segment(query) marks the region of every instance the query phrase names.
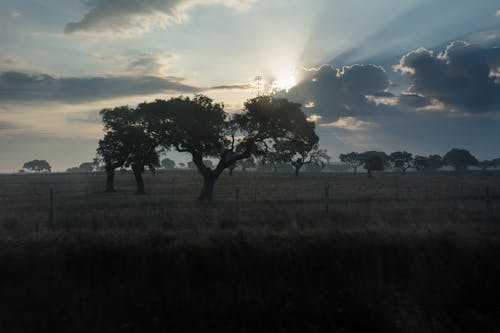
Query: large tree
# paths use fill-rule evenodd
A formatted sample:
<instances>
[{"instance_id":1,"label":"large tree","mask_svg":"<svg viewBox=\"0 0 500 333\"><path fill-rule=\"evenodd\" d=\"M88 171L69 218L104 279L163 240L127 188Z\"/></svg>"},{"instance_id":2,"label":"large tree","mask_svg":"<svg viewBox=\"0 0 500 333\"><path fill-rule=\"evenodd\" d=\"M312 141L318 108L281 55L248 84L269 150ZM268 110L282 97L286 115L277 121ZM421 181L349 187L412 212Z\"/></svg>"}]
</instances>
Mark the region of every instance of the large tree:
<instances>
[{"instance_id":1,"label":"large tree","mask_svg":"<svg viewBox=\"0 0 500 333\"><path fill-rule=\"evenodd\" d=\"M133 109L127 106L123 106L112 109L103 109L101 113L104 125L105 135L104 139L99 142L98 153L104 161L107 175L106 188L107 191L113 191L114 170L119 167L130 167L133 171L136 182L137 190L137 194L145 194L143 176L146 165L150 170L154 170L159 164L159 147L160 139L157 135L158 132L151 128L148 113L140 109Z\"/></svg>"},{"instance_id":2,"label":"large tree","mask_svg":"<svg viewBox=\"0 0 500 333\"><path fill-rule=\"evenodd\" d=\"M448 152L444 155L443 160L446 165L451 166L458 171L462 171L466 170L470 166L477 165L478 161L468 150L454 148Z\"/></svg>"},{"instance_id":3,"label":"large tree","mask_svg":"<svg viewBox=\"0 0 500 333\"><path fill-rule=\"evenodd\" d=\"M208 97L203 95L197 95L193 98L185 97L173 98L167 101L157 100L147 106L158 117L156 124L163 124L162 132L166 147L171 147L179 152L190 153L193 162L203 178L203 186L198 200L212 201L215 183L224 170L230 167L239 161L252 157L275 152L277 141L298 137L296 133L311 127L301 109L301 105L290 102L285 99L262 96L246 101L243 112L230 116L225 112L223 104L215 103ZM213 167L207 166L204 162L204 158L209 158L216 161Z\"/></svg>"},{"instance_id":4,"label":"large tree","mask_svg":"<svg viewBox=\"0 0 500 333\"><path fill-rule=\"evenodd\" d=\"M402 175L406 174L407 169L415 167L414 166L414 161L413 156L412 154L405 151L396 151L398 152L394 152L389 155L390 162L392 163L393 167L397 168L401 170Z\"/></svg>"},{"instance_id":5,"label":"large tree","mask_svg":"<svg viewBox=\"0 0 500 333\"><path fill-rule=\"evenodd\" d=\"M383 171L388 163L389 157L385 152L370 151L359 154L359 158L363 161L363 168L367 170L368 177L372 179L372 171Z\"/></svg>"},{"instance_id":6,"label":"large tree","mask_svg":"<svg viewBox=\"0 0 500 333\"><path fill-rule=\"evenodd\" d=\"M37 159L24 163L23 168L24 169L30 170L39 173L43 171L51 172L51 167L49 163L45 160L35 160Z\"/></svg>"},{"instance_id":7,"label":"large tree","mask_svg":"<svg viewBox=\"0 0 500 333\"><path fill-rule=\"evenodd\" d=\"M344 154L340 154L339 158L341 162L345 163L353 169L353 173L355 174L357 173L357 169L358 167L363 165L364 164L364 160L362 159L360 154L356 152L349 152L351 153Z\"/></svg>"},{"instance_id":8,"label":"large tree","mask_svg":"<svg viewBox=\"0 0 500 333\"><path fill-rule=\"evenodd\" d=\"M415 156L413 163L415 168L420 171L431 170L437 170L443 167L444 163L442 157L439 155L435 154L427 157L423 156L418 156L420 155Z\"/></svg>"}]
</instances>

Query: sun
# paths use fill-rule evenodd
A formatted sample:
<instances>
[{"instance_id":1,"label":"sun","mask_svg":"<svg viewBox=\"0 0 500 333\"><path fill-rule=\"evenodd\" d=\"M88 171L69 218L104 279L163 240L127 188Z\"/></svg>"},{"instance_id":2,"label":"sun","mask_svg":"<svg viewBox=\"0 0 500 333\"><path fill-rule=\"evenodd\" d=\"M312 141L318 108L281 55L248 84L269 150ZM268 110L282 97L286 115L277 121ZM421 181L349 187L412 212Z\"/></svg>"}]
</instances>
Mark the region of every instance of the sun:
<instances>
[{"instance_id":1,"label":"sun","mask_svg":"<svg viewBox=\"0 0 500 333\"><path fill-rule=\"evenodd\" d=\"M276 93L283 90L287 92L297 84L293 71L288 71L277 76L277 78L272 82L271 87L271 93Z\"/></svg>"}]
</instances>

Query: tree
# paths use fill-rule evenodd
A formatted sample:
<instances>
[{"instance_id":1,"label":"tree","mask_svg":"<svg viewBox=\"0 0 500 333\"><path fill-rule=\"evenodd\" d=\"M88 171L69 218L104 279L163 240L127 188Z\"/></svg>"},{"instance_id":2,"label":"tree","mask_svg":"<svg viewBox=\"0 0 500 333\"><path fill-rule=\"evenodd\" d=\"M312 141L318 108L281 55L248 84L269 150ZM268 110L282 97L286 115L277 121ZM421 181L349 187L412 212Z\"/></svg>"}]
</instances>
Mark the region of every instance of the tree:
<instances>
[{"instance_id":1,"label":"tree","mask_svg":"<svg viewBox=\"0 0 500 333\"><path fill-rule=\"evenodd\" d=\"M415 156L414 161L413 163L415 168L420 171L431 170L437 170L443 167L444 163L442 157L439 155L435 154L427 157L423 156Z\"/></svg>"},{"instance_id":2,"label":"tree","mask_svg":"<svg viewBox=\"0 0 500 333\"><path fill-rule=\"evenodd\" d=\"M35 160L37 159L24 163L23 168L24 169L30 170L39 173L43 171L51 172L51 167L49 163L45 160Z\"/></svg>"},{"instance_id":3,"label":"tree","mask_svg":"<svg viewBox=\"0 0 500 333\"><path fill-rule=\"evenodd\" d=\"M245 172L247 171L247 169L257 168L257 164L256 163L252 157L249 158L244 160L243 160L238 163L241 167L242 171Z\"/></svg>"},{"instance_id":4,"label":"tree","mask_svg":"<svg viewBox=\"0 0 500 333\"><path fill-rule=\"evenodd\" d=\"M163 167L165 169L174 169L176 165L175 161L168 158L164 158L166 159L161 160L161 167Z\"/></svg>"},{"instance_id":5,"label":"tree","mask_svg":"<svg viewBox=\"0 0 500 333\"><path fill-rule=\"evenodd\" d=\"M106 191L113 191L114 170L118 167L130 167L133 171L136 182L137 190L136 194L144 194L144 182L142 176L146 166L150 169L154 171L159 164L159 149L160 138L156 136L158 132L153 129L150 125L154 124L148 118L149 114L140 108L136 109L129 108L128 106L123 106L112 109L105 109L101 111L104 124L104 129L106 133L104 139L99 142L98 154L102 156L106 165L107 181Z\"/></svg>"},{"instance_id":6,"label":"tree","mask_svg":"<svg viewBox=\"0 0 500 333\"><path fill-rule=\"evenodd\" d=\"M364 162L359 153L353 152L349 152L351 153L344 154L340 154L339 158L341 162L342 162L350 166L353 170L354 174L358 173L357 172L357 167L362 166Z\"/></svg>"},{"instance_id":7,"label":"tree","mask_svg":"<svg viewBox=\"0 0 500 333\"><path fill-rule=\"evenodd\" d=\"M414 163L413 156L412 154L405 151L399 151L397 152L393 152L389 157L390 160L394 167L400 169L403 176L404 175L405 175L407 169L414 167Z\"/></svg>"},{"instance_id":8,"label":"tree","mask_svg":"<svg viewBox=\"0 0 500 333\"><path fill-rule=\"evenodd\" d=\"M71 173L82 172L86 173L93 172L94 170L94 162L86 162L82 163L77 167L76 167L69 168L65 171Z\"/></svg>"},{"instance_id":9,"label":"tree","mask_svg":"<svg viewBox=\"0 0 500 333\"><path fill-rule=\"evenodd\" d=\"M368 176L369 178L373 178L372 171L383 171L388 163L389 157L384 152L370 151L359 154L359 158L363 161L363 168L367 170Z\"/></svg>"},{"instance_id":10,"label":"tree","mask_svg":"<svg viewBox=\"0 0 500 333\"><path fill-rule=\"evenodd\" d=\"M478 161L468 150L454 148L448 152L444 155L443 160L446 165L451 166L457 171L464 171L470 166L477 165Z\"/></svg>"},{"instance_id":11,"label":"tree","mask_svg":"<svg viewBox=\"0 0 500 333\"><path fill-rule=\"evenodd\" d=\"M274 154L274 160L280 163L290 163L293 167L295 176L298 176L301 169L304 165L311 164L324 165L327 158L326 150L319 148L318 144L319 138L314 131L314 123L310 122L308 127L304 127L302 130L295 133L296 137L292 138L286 138L277 142L275 146L276 150Z\"/></svg>"},{"instance_id":12,"label":"tree","mask_svg":"<svg viewBox=\"0 0 500 333\"><path fill-rule=\"evenodd\" d=\"M477 163L477 166L482 169L483 172L490 168L496 168L498 165L496 161L494 160L484 160Z\"/></svg>"},{"instance_id":13,"label":"tree","mask_svg":"<svg viewBox=\"0 0 500 333\"><path fill-rule=\"evenodd\" d=\"M171 147L177 151L188 153L192 156L192 160L203 178L203 184L199 200L212 200L215 183L224 170L238 162L252 157L275 152L275 144L280 140L296 137L295 133L309 125L300 105L281 98L274 98L270 96L262 96L249 100L245 103L243 112L230 116L224 110L223 104L215 103L208 97L203 95L197 95L193 98L185 97L173 98L167 101L158 100L150 104L149 108L156 109L155 113L158 118L155 123L163 124L162 135L165 141L164 146ZM203 158L210 158L217 161L212 168L205 165Z\"/></svg>"}]
</instances>

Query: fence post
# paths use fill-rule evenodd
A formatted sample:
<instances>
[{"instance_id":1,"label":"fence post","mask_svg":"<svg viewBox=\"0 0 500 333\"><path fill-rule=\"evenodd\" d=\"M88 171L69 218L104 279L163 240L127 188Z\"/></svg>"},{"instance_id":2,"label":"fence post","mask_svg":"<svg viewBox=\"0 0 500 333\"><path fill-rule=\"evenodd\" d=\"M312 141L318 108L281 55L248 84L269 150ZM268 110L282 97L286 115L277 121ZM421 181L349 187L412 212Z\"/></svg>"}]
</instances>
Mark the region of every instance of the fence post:
<instances>
[{"instance_id":1,"label":"fence post","mask_svg":"<svg viewBox=\"0 0 500 333\"><path fill-rule=\"evenodd\" d=\"M235 193L235 206L234 219L236 226L239 226L240 208L239 188L237 187L236 186Z\"/></svg>"},{"instance_id":2,"label":"fence post","mask_svg":"<svg viewBox=\"0 0 500 333\"><path fill-rule=\"evenodd\" d=\"M491 190L489 185L487 185L485 190L484 205L485 203L484 210L484 222L489 223L492 221L493 215L493 208L491 196Z\"/></svg>"},{"instance_id":3,"label":"fence post","mask_svg":"<svg viewBox=\"0 0 500 333\"><path fill-rule=\"evenodd\" d=\"M330 199L329 196L330 186L327 182L327 184L325 184L325 190L324 188L325 194L325 211L328 218L329 212L329 204Z\"/></svg>"},{"instance_id":4,"label":"fence post","mask_svg":"<svg viewBox=\"0 0 500 333\"><path fill-rule=\"evenodd\" d=\"M54 230L54 192L53 188L50 188L49 197L49 225L52 231Z\"/></svg>"},{"instance_id":5,"label":"fence post","mask_svg":"<svg viewBox=\"0 0 500 333\"><path fill-rule=\"evenodd\" d=\"M409 185L407 188L407 194L406 198L407 204L407 221L410 222L411 222L412 218L411 203L411 188Z\"/></svg>"},{"instance_id":6,"label":"fence post","mask_svg":"<svg viewBox=\"0 0 500 333\"><path fill-rule=\"evenodd\" d=\"M151 216L151 195L148 193L146 196L146 215L149 219Z\"/></svg>"}]
</instances>

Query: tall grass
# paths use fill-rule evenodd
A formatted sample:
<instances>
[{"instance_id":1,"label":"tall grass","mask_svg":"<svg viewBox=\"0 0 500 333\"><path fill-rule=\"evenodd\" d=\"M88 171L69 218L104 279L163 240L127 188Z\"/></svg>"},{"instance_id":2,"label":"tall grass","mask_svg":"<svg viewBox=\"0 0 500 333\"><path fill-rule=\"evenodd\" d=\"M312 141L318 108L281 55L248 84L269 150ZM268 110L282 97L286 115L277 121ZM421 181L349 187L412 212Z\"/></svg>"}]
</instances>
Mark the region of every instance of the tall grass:
<instances>
[{"instance_id":1,"label":"tall grass","mask_svg":"<svg viewBox=\"0 0 500 333\"><path fill-rule=\"evenodd\" d=\"M3 239L0 243L0 331L7 332L179 332L206 331L231 332L497 332L500 327L500 264L500 230L496 228L479 229L464 225L460 227L408 228L332 228L300 231L276 232L263 228L198 232L194 231L176 232L51 233L14 240Z\"/></svg>"},{"instance_id":2,"label":"tall grass","mask_svg":"<svg viewBox=\"0 0 500 333\"><path fill-rule=\"evenodd\" d=\"M119 175L117 186L121 191L112 195L99 192L104 175L55 175L1 176L0 215L0 332L422 332L500 332L500 235L498 206L500 181L497 177L441 174L419 175L379 175L373 182L361 176L343 175L306 175L298 179L285 175L247 175L225 176L217 186L216 203L208 205L195 203L200 178L194 173L166 173L145 179L150 186L148 196L134 196L131 175ZM54 222L48 223L48 188L55 188L56 205ZM332 198L327 213L322 196L325 183L331 184ZM241 201L236 211L233 197L235 186L240 187ZM491 187L491 197L485 202L484 191L486 185ZM409 200L406 191L409 186L411 196Z\"/></svg>"}]
</instances>

